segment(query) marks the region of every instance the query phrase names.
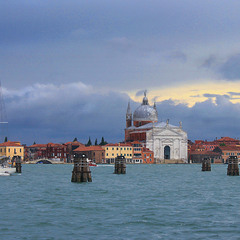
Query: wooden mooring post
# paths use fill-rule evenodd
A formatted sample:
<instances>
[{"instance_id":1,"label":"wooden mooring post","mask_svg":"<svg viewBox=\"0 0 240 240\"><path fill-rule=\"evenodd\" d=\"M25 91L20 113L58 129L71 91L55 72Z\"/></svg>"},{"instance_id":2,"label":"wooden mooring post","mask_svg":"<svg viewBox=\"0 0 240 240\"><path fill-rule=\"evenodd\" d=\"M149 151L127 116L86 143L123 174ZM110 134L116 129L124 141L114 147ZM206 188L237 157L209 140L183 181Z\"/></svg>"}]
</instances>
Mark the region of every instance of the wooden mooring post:
<instances>
[{"instance_id":1,"label":"wooden mooring post","mask_svg":"<svg viewBox=\"0 0 240 240\"><path fill-rule=\"evenodd\" d=\"M124 156L117 156L115 159L115 165L114 174L126 174L126 160Z\"/></svg>"},{"instance_id":2,"label":"wooden mooring post","mask_svg":"<svg viewBox=\"0 0 240 240\"><path fill-rule=\"evenodd\" d=\"M232 176L239 176L239 171L238 160L237 156L230 156L228 160L228 164L227 175Z\"/></svg>"},{"instance_id":3,"label":"wooden mooring post","mask_svg":"<svg viewBox=\"0 0 240 240\"><path fill-rule=\"evenodd\" d=\"M92 182L91 172L90 169L89 165L87 161L87 158L85 154L75 154L74 157L74 167L72 173L72 177L71 182L79 182L77 183L84 182Z\"/></svg>"},{"instance_id":4,"label":"wooden mooring post","mask_svg":"<svg viewBox=\"0 0 240 240\"><path fill-rule=\"evenodd\" d=\"M202 171L211 171L211 163L210 158L204 158L202 161Z\"/></svg>"},{"instance_id":5,"label":"wooden mooring post","mask_svg":"<svg viewBox=\"0 0 240 240\"><path fill-rule=\"evenodd\" d=\"M20 156L16 156L14 157L15 159L16 173L21 173L22 172L21 168L22 170L21 161L21 157Z\"/></svg>"}]
</instances>

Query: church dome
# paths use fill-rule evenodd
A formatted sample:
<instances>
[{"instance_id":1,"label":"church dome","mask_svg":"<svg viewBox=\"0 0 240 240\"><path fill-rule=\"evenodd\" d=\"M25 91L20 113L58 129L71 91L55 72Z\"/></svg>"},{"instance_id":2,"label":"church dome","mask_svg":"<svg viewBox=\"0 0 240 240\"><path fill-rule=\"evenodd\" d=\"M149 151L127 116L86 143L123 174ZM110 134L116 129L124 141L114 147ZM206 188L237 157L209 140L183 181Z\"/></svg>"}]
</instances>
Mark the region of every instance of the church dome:
<instances>
[{"instance_id":1,"label":"church dome","mask_svg":"<svg viewBox=\"0 0 240 240\"><path fill-rule=\"evenodd\" d=\"M143 101L141 105L135 111L133 115L133 121L152 121L157 122L158 120L158 115L157 111L155 107L151 107L148 102L148 100L145 92L145 98L144 96Z\"/></svg>"}]
</instances>

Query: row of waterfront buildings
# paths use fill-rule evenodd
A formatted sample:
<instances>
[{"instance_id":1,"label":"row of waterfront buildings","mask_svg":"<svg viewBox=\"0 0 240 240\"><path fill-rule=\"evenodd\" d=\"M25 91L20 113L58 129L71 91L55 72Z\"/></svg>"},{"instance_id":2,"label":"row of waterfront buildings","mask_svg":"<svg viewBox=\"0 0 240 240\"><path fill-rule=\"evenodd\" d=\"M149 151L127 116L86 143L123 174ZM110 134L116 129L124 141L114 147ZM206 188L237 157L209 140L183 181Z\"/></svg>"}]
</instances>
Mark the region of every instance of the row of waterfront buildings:
<instances>
[{"instance_id":1,"label":"row of waterfront buildings","mask_svg":"<svg viewBox=\"0 0 240 240\"><path fill-rule=\"evenodd\" d=\"M75 153L81 153L87 155L88 158L94 162L100 164L104 163L108 164L112 164L117 156L125 156L127 163L140 164L152 164L159 163L154 156L154 152L145 147L140 141L136 141L124 143L107 144L103 146L87 146L77 141L69 142L62 144L55 143L41 144L34 144L30 146L22 145L18 142L9 141L0 144L0 156L6 156L12 158L15 156L20 156L23 161L29 161L29 162L41 159L47 159L67 163L72 163ZM240 140L228 137L222 137L222 138L211 141L196 140L195 142L188 140L188 163L201 163L204 158L210 158L212 163L227 163L229 156L235 156L240 157Z\"/></svg>"},{"instance_id":2,"label":"row of waterfront buildings","mask_svg":"<svg viewBox=\"0 0 240 240\"><path fill-rule=\"evenodd\" d=\"M142 145L140 141L136 141L129 143L125 143L107 144L103 146L95 145L97 146L87 146L77 141L64 143L64 144L53 143L43 144L34 144L30 146L24 146L19 143L21 142L13 142L10 141L0 144L0 156L6 156L12 158L15 156L20 156L23 161L27 161L29 162L41 159L47 159L67 163L73 162L74 154L77 153L81 153L87 155L88 158L94 162L99 164L106 163L114 163L116 156L125 156L127 163L143 163L150 164L154 163L154 153Z\"/></svg>"},{"instance_id":3,"label":"row of waterfront buildings","mask_svg":"<svg viewBox=\"0 0 240 240\"><path fill-rule=\"evenodd\" d=\"M87 146L77 141L69 142L62 144L55 143L41 144L36 144L29 146L23 146L18 142L7 142L0 144L0 155L12 157L17 155L26 161L31 161L39 159L49 159L65 163L73 161L73 157L76 152L86 154L88 158L97 163L114 163L116 156L125 156L127 163L141 163L145 164L162 163L196 163L201 162L204 157L209 157L213 163L222 163L226 162L228 157L233 155L240 156L240 144L239 140L227 137L210 141L197 140L194 142L188 141L187 133L183 130L181 121L177 127L169 123L169 119L164 122L158 122L158 114L156 105L150 106L145 92L141 105L132 113L129 101L126 113L126 120L125 137L124 141L120 143L110 144L103 146Z\"/></svg>"}]
</instances>

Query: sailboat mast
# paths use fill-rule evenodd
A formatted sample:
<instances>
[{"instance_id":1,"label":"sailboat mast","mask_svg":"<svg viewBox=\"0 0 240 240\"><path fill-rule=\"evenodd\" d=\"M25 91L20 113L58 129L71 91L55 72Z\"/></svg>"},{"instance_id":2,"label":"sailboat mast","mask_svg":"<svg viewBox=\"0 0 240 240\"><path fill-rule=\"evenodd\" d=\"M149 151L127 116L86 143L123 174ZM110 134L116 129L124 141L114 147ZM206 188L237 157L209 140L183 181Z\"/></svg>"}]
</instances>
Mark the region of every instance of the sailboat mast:
<instances>
[{"instance_id":1,"label":"sailboat mast","mask_svg":"<svg viewBox=\"0 0 240 240\"><path fill-rule=\"evenodd\" d=\"M8 133L8 124L6 111L5 106L4 100L2 92L1 80L0 82L0 142L3 142L5 137L7 137Z\"/></svg>"}]
</instances>

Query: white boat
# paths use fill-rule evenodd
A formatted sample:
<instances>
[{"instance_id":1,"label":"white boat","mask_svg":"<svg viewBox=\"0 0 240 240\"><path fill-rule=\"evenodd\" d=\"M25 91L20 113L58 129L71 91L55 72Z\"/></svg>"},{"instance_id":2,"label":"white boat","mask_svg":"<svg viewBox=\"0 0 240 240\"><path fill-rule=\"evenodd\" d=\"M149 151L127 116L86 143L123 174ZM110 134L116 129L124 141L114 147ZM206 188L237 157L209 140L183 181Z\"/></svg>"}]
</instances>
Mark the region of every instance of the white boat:
<instances>
[{"instance_id":1,"label":"white boat","mask_svg":"<svg viewBox=\"0 0 240 240\"><path fill-rule=\"evenodd\" d=\"M87 161L89 164L89 166L97 166L97 164L91 160L89 159L87 159Z\"/></svg>"},{"instance_id":2,"label":"white boat","mask_svg":"<svg viewBox=\"0 0 240 240\"><path fill-rule=\"evenodd\" d=\"M0 175L3 174L12 174L16 172L16 168L14 167L2 167L1 165L0 170Z\"/></svg>"},{"instance_id":3,"label":"white boat","mask_svg":"<svg viewBox=\"0 0 240 240\"><path fill-rule=\"evenodd\" d=\"M16 172L16 167L13 167L12 164L9 164L8 161L10 159L4 156L0 158L0 175L3 176L7 176L12 174Z\"/></svg>"}]
</instances>

